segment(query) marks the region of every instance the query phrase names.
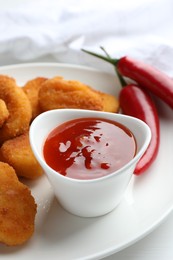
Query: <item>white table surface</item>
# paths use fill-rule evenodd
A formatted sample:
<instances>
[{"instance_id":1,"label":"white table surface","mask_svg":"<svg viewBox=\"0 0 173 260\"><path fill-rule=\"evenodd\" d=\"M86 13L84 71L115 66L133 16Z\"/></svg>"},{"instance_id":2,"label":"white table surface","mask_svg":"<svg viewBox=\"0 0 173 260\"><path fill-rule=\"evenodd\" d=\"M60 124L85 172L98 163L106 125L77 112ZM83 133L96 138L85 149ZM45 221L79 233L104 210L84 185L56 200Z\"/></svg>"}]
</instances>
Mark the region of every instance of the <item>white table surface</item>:
<instances>
[{"instance_id":1,"label":"white table surface","mask_svg":"<svg viewBox=\"0 0 173 260\"><path fill-rule=\"evenodd\" d=\"M123 250L115 254L105 258L103 259L107 260L114 260L112 259L121 260L151 260L155 259L160 260L172 260L173 258L173 212L169 214L169 215L162 224L145 237L139 241ZM22 3L28 2L28 0L0 0L0 10L1 10L13 7L14 5L18 5Z\"/></svg>"}]
</instances>

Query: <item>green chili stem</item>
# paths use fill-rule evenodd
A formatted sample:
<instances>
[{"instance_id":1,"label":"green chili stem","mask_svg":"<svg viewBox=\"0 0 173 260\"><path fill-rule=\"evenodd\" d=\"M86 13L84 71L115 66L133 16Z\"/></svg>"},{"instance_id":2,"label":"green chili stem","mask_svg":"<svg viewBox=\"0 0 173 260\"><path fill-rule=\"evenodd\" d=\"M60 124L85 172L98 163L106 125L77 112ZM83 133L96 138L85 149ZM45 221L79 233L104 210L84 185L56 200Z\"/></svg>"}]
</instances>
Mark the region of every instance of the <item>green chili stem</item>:
<instances>
[{"instance_id":1,"label":"green chili stem","mask_svg":"<svg viewBox=\"0 0 173 260\"><path fill-rule=\"evenodd\" d=\"M122 87L128 86L127 85L127 84L125 80L124 79L117 70L116 68L115 68L117 75Z\"/></svg>"},{"instance_id":2,"label":"green chili stem","mask_svg":"<svg viewBox=\"0 0 173 260\"><path fill-rule=\"evenodd\" d=\"M120 82L122 86L123 87L127 85L126 81L124 79L118 71L117 68L117 66L114 66L115 68L116 73ZM100 46L100 47L106 55L108 57L106 58L113 59L111 57L105 49L104 47Z\"/></svg>"},{"instance_id":3,"label":"green chili stem","mask_svg":"<svg viewBox=\"0 0 173 260\"><path fill-rule=\"evenodd\" d=\"M118 59L114 59L106 57L96 53L90 51L84 50L86 49L81 49L82 51L89 54L104 60L114 65L115 66L116 66L119 60Z\"/></svg>"},{"instance_id":4,"label":"green chili stem","mask_svg":"<svg viewBox=\"0 0 173 260\"><path fill-rule=\"evenodd\" d=\"M108 62L112 64L113 65L114 65L115 70L119 80L122 86L123 87L127 85L126 81L124 79L120 74L117 69L117 64L119 60L120 59L112 59L110 55L108 53L104 48L105 47L100 46L100 48L103 50L106 55L106 57L96 53L83 49L81 49L83 52L84 50L84 52L99 58Z\"/></svg>"}]
</instances>

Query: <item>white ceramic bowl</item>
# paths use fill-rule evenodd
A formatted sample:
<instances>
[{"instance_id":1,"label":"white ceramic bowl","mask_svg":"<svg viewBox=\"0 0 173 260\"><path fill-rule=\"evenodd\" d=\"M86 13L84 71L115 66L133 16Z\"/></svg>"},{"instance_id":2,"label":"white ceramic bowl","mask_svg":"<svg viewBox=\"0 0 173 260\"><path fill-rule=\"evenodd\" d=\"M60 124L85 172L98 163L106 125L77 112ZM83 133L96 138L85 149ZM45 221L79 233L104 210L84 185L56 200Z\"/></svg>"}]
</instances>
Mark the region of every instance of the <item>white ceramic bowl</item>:
<instances>
[{"instance_id":1,"label":"white ceramic bowl","mask_svg":"<svg viewBox=\"0 0 173 260\"><path fill-rule=\"evenodd\" d=\"M47 176L53 188L56 197L64 209L73 214L84 217L94 217L103 215L113 210L120 202L131 178L135 167L140 158L147 148L151 138L151 132L148 126L142 121L138 119L120 114L92 111L88 110L66 109L60 109L56 110L52 110L41 114L32 122L30 129L30 141L32 150ZM83 180L73 179L62 175L58 173L50 167L47 164L44 159L43 152L43 147L45 140L50 132L57 126L66 121L84 117L96 117L109 119L120 123L129 128L136 138L137 146L137 152L134 158L128 163L120 169L106 176L97 179Z\"/></svg>"}]
</instances>

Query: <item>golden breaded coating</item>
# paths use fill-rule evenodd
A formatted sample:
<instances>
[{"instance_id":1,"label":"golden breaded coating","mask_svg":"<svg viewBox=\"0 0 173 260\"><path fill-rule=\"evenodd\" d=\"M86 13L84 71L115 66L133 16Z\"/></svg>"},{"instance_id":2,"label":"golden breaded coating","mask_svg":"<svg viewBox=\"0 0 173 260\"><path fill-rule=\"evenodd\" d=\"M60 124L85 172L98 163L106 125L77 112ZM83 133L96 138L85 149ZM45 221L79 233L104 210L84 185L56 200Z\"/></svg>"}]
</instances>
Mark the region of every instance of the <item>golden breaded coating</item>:
<instances>
[{"instance_id":1,"label":"golden breaded coating","mask_svg":"<svg viewBox=\"0 0 173 260\"><path fill-rule=\"evenodd\" d=\"M24 177L28 179L35 179L39 177L43 174L43 171L41 167L35 157L31 149L29 141L29 136L28 132L24 133L24 134L12 139L5 142L3 144L0 149L1 159L3 161L7 163L13 167L15 169L17 176Z\"/></svg>"},{"instance_id":2,"label":"golden breaded coating","mask_svg":"<svg viewBox=\"0 0 173 260\"><path fill-rule=\"evenodd\" d=\"M16 83L14 79L7 76L1 75L0 76L0 99L2 99L5 103L9 112L9 117L0 129L0 143L2 144L4 141L19 135L22 134L29 129L29 125L31 120L32 112L30 103L28 98L22 89L16 85Z\"/></svg>"},{"instance_id":3,"label":"golden breaded coating","mask_svg":"<svg viewBox=\"0 0 173 260\"><path fill-rule=\"evenodd\" d=\"M30 101L32 109L32 119L33 119L37 116L42 112L38 101L38 93L41 87L42 83L46 81L48 79L43 77L42 77L38 77L28 81L24 86L23 89L27 96Z\"/></svg>"},{"instance_id":4,"label":"golden breaded coating","mask_svg":"<svg viewBox=\"0 0 173 260\"><path fill-rule=\"evenodd\" d=\"M34 231L34 226L36 211L37 207L34 199L28 187L19 181L13 168L6 163L0 162L0 242L4 243L11 246L23 244L25 242L31 237Z\"/></svg>"},{"instance_id":5,"label":"golden breaded coating","mask_svg":"<svg viewBox=\"0 0 173 260\"><path fill-rule=\"evenodd\" d=\"M72 80L67 81L62 78L58 77L54 77L56 78L49 79L43 83L41 89L40 87L39 96L39 101L41 109L44 111L61 108L76 108L80 109L97 110L102 111L103 109L103 104L102 99L99 94L93 91L87 86L78 81L70 81Z\"/></svg>"},{"instance_id":6,"label":"golden breaded coating","mask_svg":"<svg viewBox=\"0 0 173 260\"><path fill-rule=\"evenodd\" d=\"M0 100L0 127L2 127L2 126L9 116L9 112L5 103L1 98Z\"/></svg>"},{"instance_id":7,"label":"golden breaded coating","mask_svg":"<svg viewBox=\"0 0 173 260\"><path fill-rule=\"evenodd\" d=\"M119 108L119 103L118 99L114 96L106 93L101 92L97 92L101 95L103 103L103 111L108 112L114 112L112 113L118 112Z\"/></svg>"}]
</instances>

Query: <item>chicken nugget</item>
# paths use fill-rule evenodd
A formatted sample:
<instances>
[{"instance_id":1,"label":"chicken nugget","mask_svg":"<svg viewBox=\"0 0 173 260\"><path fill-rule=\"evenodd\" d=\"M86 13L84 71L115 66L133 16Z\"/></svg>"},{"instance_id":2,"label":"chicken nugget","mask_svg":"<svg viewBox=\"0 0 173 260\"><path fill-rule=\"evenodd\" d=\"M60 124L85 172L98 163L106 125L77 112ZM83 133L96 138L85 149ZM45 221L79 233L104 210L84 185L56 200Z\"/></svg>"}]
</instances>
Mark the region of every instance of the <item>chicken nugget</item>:
<instances>
[{"instance_id":1,"label":"chicken nugget","mask_svg":"<svg viewBox=\"0 0 173 260\"><path fill-rule=\"evenodd\" d=\"M34 227L35 217L37 209L37 206L33 197L28 187L19 181L13 168L6 163L0 162L0 242L4 243L10 246L19 245L25 243L32 235L34 231Z\"/></svg>"},{"instance_id":2,"label":"chicken nugget","mask_svg":"<svg viewBox=\"0 0 173 260\"><path fill-rule=\"evenodd\" d=\"M103 111L108 112L114 112L112 113L118 112L119 108L119 103L118 99L114 96L106 93L100 92L98 92L102 98L103 102Z\"/></svg>"},{"instance_id":3,"label":"chicken nugget","mask_svg":"<svg viewBox=\"0 0 173 260\"><path fill-rule=\"evenodd\" d=\"M49 79L43 83L41 89L40 87L39 96L39 100L40 106L43 111L52 110L50 109L69 108L75 108L82 109L95 110L102 111L103 109L103 104L101 96L97 93L93 91L87 86L79 81L65 80L64 79L59 77L54 77L56 78Z\"/></svg>"},{"instance_id":4,"label":"chicken nugget","mask_svg":"<svg viewBox=\"0 0 173 260\"><path fill-rule=\"evenodd\" d=\"M35 179L39 177L43 174L43 171L41 167L35 157L31 149L29 139L29 133L27 132L17 137L4 142L0 149L0 155L1 160L7 163L12 166L15 170L18 177L24 177L28 179Z\"/></svg>"},{"instance_id":5,"label":"chicken nugget","mask_svg":"<svg viewBox=\"0 0 173 260\"><path fill-rule=\"evenodd\" d=\"M0 127L2 127L2 126L9 116L9 112L5 103L1 98L0 100Z\"/></svg>"},{"instance_id":6,"label":"chicken nugget","mask_svg":"<svg viewBox=\"0 0 173 260\"><path fill-rule=\"evenodd\" d=\"M2 144L4 141L19 135L22 134L29 129L32 113L31 106L28 98L22 89L16 85L16 83L14 79L10 77L2 75L0 75L0 99L2 99L5 103L9 112L9 115L7 119L0 129L0 143Z\"/></svg>"},{"instance_id":7,"label":"chicken nugget","mask_svg":"<svg viewBox=\"0 0 173 260\"><path fill-rule=\"evenodd\" d=\"M31 104L32 110L32 119L33 119L37 116L42 112L38 101L38 93L41 87L42 83L46 81L48 79L43 77L42 77L38 77L28 81L24 86L23 89L26 94L27 95L29 100Z\"/></svg>"}]
</instances>

